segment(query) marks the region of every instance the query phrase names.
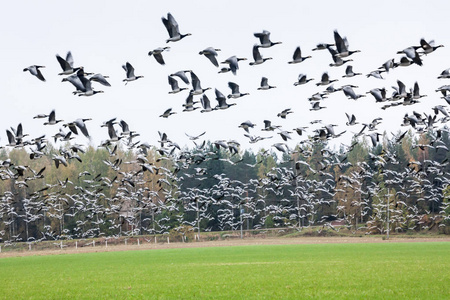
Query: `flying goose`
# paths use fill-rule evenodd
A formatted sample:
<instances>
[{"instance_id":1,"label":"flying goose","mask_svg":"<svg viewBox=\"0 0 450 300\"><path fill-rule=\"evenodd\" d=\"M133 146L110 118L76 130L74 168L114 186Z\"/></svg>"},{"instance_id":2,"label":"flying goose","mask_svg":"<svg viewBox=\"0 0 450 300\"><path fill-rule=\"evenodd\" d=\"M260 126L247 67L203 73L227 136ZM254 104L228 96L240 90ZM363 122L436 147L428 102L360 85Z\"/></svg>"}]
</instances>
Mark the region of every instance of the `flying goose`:
<instances>
[{"instance_id":1,"label":"flying goose","mask_svg":"<svg viewBox=\"0 0 450 300\"><path fill-rule=\"evenodd\" d=\"M302 57L301 52L301 48L298 46L295 50L293 56L293 60L288 62L290 64L294 64L302 62L307 59L312 57L310 56Z\"/></svg>"},{"instance_id":2,"label":"flying goose","mask_svg":"<svg viewBox=\"0 0 450 300\"><path fill-rule=\"evenodd\" d=\"M136 76L134 73L134 67L128 62L127 61L125 65L122 65L122 68L125 70L126 74L126 78L122 80L126 83L124 84L126 84L131 81L134 81L140 78L142 78L145 76Z\"/></svg>"},{"instance_id":3,"label":"flying goose","mask_svg":"<svg viewBox=\"0 0 450 300\"><path fill-rule=\"evenodd\" d=\"M171 91L167 92L170 94L174 94L179 92L183 90L187 90L189 88L180 88L176 79L169 75L168 77L168 81L171 87Z\"/></svg>"},{"instance_id":4,"label":"flying goose","mask_svg":"<svg viewBox=\"0 0 450 300\"><path fill-rule=\"evenodd\" d=\"M219 109L224 110L222 109L227 109L232 106L236 105L236 103L234 103L230 104L226 103L226 97L217 89L215 89L216 100L218 101L218 104L215 109ZM229 96L228 98L230 98Z\"/></svg>"},{"instance_id":5,"label":"flying goose","mask_svg":"<svg viewBox=\"0 0 450 300\"><path fill-rule=\"evenodd\" d=\"M214 66L219 67L219 66L218 62L216 58L218 54L217 55L217 51L221 51L222 50L211 47L209 47L199 52L200 55L205 55L211 62Z\"/></svg>"},{"instance_id":6,"label":"flying goose","mask_svg":"<svg viewBox=\"0 0 450 300\"><path fill-rule=\"evenodd\" d=\"M56 120L55 114L55 110L52 110L48 117L48 122L46 122L42 125L54 125L58 123L64 121L62 120Z\"/></svg>"},{"instance_id":7,"label":"flying goose","mask_svg":"<svg viewBox=\"0 0 450 300\"><path fill-rule=\"evenodd\" d=\"M272 42L270 39L270 32L264 29L262 33L254 33L254 36L260 39L260 43L258 46L258 47L267 48L272 47L272 46L277 44L281 44L283 42Z\"/></svg>"},{"instance_id":8,"label":"flying goose","mask_svg":"<svg viewBox=\"0 0 450 300\"><path fill-rule=\"evenodd\" d=\"M270 86L268 83L268 78L264 77L262 77L260 85L261 86L256 89L261 90L266 90L274 88L276 88L276 86Z\"/></svg>"},{"instance_id":9,"label":"flying goose","mask_svg":"<svg viewBox=\"0 0 450 300\"><path fill-rule=\"evenodd\" d=\"M24 72L28 71L33 75L35 76L40 80L45 82L46 80L39 69L41 68L45 68L45 66L44 66L33 65L23 69Z\"/></svg>"},{"instance_id":10,"label":"flying goose","mask_svg":"<svg viewBox=\"0 0 450 300\"><path fill-rule=\"evenodd\" d=\"M237 71L239 68L238 62L240 61L247 60L246 58L239 58L236 56L231 56L223 62L220 63L223 64L228 64L230 69L231 69L231 71L235 76L237 73Z\"/></svg>"},{"instance_id":11,"label":"flying goose","mask_svg":"<svg viewBox=\"0 0 450 300\"><path fill-rule=\"evenodd\" d=\"M239 90L239 85L233 82L228 82L228 85L231 90L231 94L230 94L226 97L231 98L238 98L247 95L249 95L249 93L241 93Z\"/></svg>"},{"instance_id":12,"label":"flying goose","mask_svg":"<svg viewBox=\"0 0 450 300\"><path fill-rule=\"evenodd\" d=\"M179 41L185 37L191 35L190 33L184 34L180 34L179 28L178 24L174 18L171 14L172 13L168 13L166 18L162 17L162 21L168 32L170 38L166 40L166 43Z\"/></svg>"},{"instance_id":13,"label":"flying goose","mask_svg":"<svg viewBox=\"0 0 450 300\"><path fill-rule=\"evenodd\" d=\"M255 45L254 44L252 53L253 53L254 62L250 62L249 65L253 66L254 65L258 65L263 63L268 60L272 59L271 57L265 58L262 57L259 51L259 49L258 45Z\"/></svg>"},{"instance_id":14,"label":"flying goose","mask_svg":"<svg viewBox=\"0 0 450 300\"><path fill-rule=\"evenodd\" d=\"M165 65L165 63L162 54L163 51L168 50L171 48L169 47L160 47L148 52L148 55L151 56L153 55L155 59L159 64L164 65Z\"/></svg>"},{"instance_id":15,"label":"flying goose","mask_svg":"<svg viewBox=\"0 0 450 300\"><path fill-rule=\"evenodd\" d=\"M82 67L73 68L73 57L70 51L69 50L66 56L66 59L62 58L60 55L56 54L56 57L60 65L63 70L64 71L58 74L59 75L69 75L79 70L80 69L82 69Z\"/></svg>"},{"instance_id":16,"label":"flying goose","mask_svg":"<svg viewBox=\"0 0 450 300\"><path fill-rule=\"evenodd\" d=\"M311 78L309 79L307 79L307 76L308 75L300 73L298 77L298 81L294 83L294 86L302 85L305 84L310 81L315 80Z\"/></svg>"},{"instance_id":17,"label":"flying goose","mask_svg":"<svg viewBox=\"0 0 450 300\"><path fill-rule=\"evenodd\" d=\"M192 87L194 88L189 92L193 95L200 95L207 90L211 89L210 87L206 88L201 88L201 84L199 79L198 78L195 74L195 73L191 71L190 73L191 75Z\"/></svg>"}]
</instances>

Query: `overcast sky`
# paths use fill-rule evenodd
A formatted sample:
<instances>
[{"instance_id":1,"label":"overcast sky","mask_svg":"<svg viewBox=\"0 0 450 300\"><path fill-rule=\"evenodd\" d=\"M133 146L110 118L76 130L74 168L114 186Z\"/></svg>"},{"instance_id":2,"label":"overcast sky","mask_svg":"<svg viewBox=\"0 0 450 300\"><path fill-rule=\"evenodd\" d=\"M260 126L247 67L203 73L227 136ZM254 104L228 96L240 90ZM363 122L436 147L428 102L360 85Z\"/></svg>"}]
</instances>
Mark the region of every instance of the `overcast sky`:
<instances>
[{"instance_id":1,"label":"overcast sky","mask_svg":"<svg viewBox=\"0 0 450 300\"><path fill-rule=\"evenodd\" d=\"M44 120L32 119L37 114L48 113L55 108L57 118L69 122L79 118L93 118L87 124L94 147L108 138L107 129L99 127L101 123L114 117L125 120L141 136L136 140L157 144L158 131L166 132L170 139L181 145L192 145L184 133L195 135L206 131L204 138L214 141L235 139L241 142L242 148L252 147L256 150L282 141L278 134L262 132L263 120L269 120L287 130L302 126L309 126L309 132L325 124L337 124L336 132L347 131L340 141L349 143L353 132L360 131L361 125L347 127L345 112L355 114L359 123L368 123L378 116L384 119L378 131L396 132L400 127L404 114L414 111L431 114L433 106L446 103L434 89L450 82L436 77L450 65L450 36L448 32L448 15L450 4L446 1L338 1L284 1L275 5L273 1L248 2L244 1L173 1L166 2L136 1L80 1L72 2L50 1L8 1L0 22L2 30L0 98L2 102L2 116L0 120L0 146L8 143L5 130L20 123L31 138L44 134L53 136L61 126L42 126ZM307 97L326 88L314 85L325 71L338 80L334 85L352 84L360 87L354 90L362 95L373 88L387 87L389 97L398 79L404 82L408 90L417 81L426 97L414 106L401 106L383 110L370 94L356 101L348 100L342 92L333 94L320 104L328 108L313 113ZM182 111L188 90L170 96L167 75L185 69L193 70L200 79L203 87L212 87L206 94L215 107L214 87L226 95L230 93L228 81L239 83L242 92L249 92L248 96L228 102L238 104L227 110L208 113ZM91 97L79 97L72 94L74 87L57 75L61 70L54 54L65 56L70 49L76 66L84 66L85 71L108 75L112 87L106 87L93 83L94 89L105 92ZM418 45L421 37L447 46L423 58L423 67L416 65L394 69L381 80L364 76L391 58L401 59L396 52L412 45ZM333 59L327 50L311 51L319 42L333 43L333 33L335 29L349 40L349 49L362 51L351 56L354 70L365 75L347 79L343 77L346 67L329 67ZM230 73L218 74L219 69L197 53L207 47L221 48L218 59L222 61L233 55L246 58L236 76ZM253 45L259 42L252 34L269 29L272 41L282 41L282 44L261 50L262 56L274 58L261 65L251 67ZM166 44L168 34L161 20L169 11L177 20L181 32L193 34L178 42ZM250 134L274 137L251 146L238 126L247 119L258 125ZM128 61L134 66L136 75L144 75L142 79L124 85L125 73L121 66ZM148 54L149 50L170 45L170 51L163 54L167 65L161 66ZM42 71L47 81L43 83L22 69L34 64L47 66ZM301 47L303 56L312 55L311 59L295 65L288 64L297 46ZM269 83L278 87L267 91L257 91L262 76L269 77ZM304 86L293 86L300 72L315 80ZM277 117L277 113L289 107L294 112L284 120ZM166 119L158 117L169 107L178 113ZM291 146L306 138L292 134ZM74 142L88 144L87 138L79 136ZM312 125L308 122L321 119L323 124ZM180 86L186 86L179 80Z\"/></svg>"}]
</instances>

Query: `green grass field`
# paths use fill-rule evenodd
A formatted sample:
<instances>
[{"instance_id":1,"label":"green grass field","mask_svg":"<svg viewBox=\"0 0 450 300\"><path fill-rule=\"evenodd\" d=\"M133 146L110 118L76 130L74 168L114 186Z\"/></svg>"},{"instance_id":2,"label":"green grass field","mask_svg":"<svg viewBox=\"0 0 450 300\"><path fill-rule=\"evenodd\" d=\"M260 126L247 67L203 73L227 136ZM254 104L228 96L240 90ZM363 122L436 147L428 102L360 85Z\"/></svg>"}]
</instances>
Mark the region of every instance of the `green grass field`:
<instances>
[{"instance_id":1,"label":"green grass field","mask_svg":"<svg viewBox=\"0 0 450 300\"><path fill-rule=\"evenodd\" d=\"M450 299L450 242L430 243L325 244L307 245L270 245L176 249L36 256L0 258L0 299L146 299L150 298L175 299L219 298L224 299L297 299L312 298L335 299Z\"/></svg>"}]
</instances>

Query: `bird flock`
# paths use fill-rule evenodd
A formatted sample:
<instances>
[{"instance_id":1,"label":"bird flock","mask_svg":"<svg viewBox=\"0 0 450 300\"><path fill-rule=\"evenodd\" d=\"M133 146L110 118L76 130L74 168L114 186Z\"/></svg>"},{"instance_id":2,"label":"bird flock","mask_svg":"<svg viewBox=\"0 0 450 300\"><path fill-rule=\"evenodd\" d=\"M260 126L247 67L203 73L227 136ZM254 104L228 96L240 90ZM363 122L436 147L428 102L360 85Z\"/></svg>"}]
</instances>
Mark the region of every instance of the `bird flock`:
<instances>
[{"instance_id":1,"label":"bird flock","mask_svg":"<svg viewBox=\"0 0 450 300\"><path fill-rule=\"evenodd\" d=\"M6 155L13 149L24 149L29 155L30 164L21 166L6 156L1 162L0 176L3 181L11 182L9 190L2 190L0 208L0 238L6 244L22 241L32 243L44 240L82 239L95 237L146 234L163 234L189 226L196 230L234 230L251 221L252 228L265 228L271 219L272 226L301 228L316 225L334 228L333 221L340 220L349 227L362 222L367 233L383 233L389 226L398 231L417 230L444 226L449 221L448 206L444 193L450 180L447 173L447 124L449 116L445 103L450 103L450 84L436 88L436 95L441 95L443 104L432 107L430 111L406 113L398 123L408 129L388 136L377 129L383 118L375 118L371 122L359 123L356 115L347 113L346 127L361 126L352 136L351 146L342 144L338 151L329 149L328 143L342 136L347 130L335 131L336 125L320 119L289 130L271 120L262 120L261 134L256 133L257 125L248 119L235 126L243 129L243 135L251 145L271 138L273 152L262 149L254 162L245 161L241 144L235 140L199 141L205 132L198 135L185 134L193 144L192 148L182 147L161 131L156 146L138 140L139 133L130 129L126 121L113 118L103 122L101 126L107 129L108 137L97 147L107 150L107 157L102 160L107 169L104 173L91 173L88 166L74 178L58 179L54 184L46 176L46 166L37 171L30 166L32 162L47 159L53 161L51 166L60 170L74 164L84 165L83 159L88 147L71 141L79 134L91 139L88 129L90 118L86 117L67 122L57 118L56 111L38 114L33 118L45 120L43 126L62 126L49 138L44 135L29 139L21 123L6 130ZM427 96L421 94L417 81L410 89L399 79L391 92L383 86L359 93L357 85L347 84L337 87L338 78L331 78L325 71L318 81L301 73L293 84L297 88L314 83L320 91L306 97L311 104L310 113L326 109L324 103L340 92L353 102L370 95L382 110L419 103ZM342 78L371 77L382 80L386 74L393 74L397 68L426 65L427 57L443 46L421 38L419 45L410 46L393 54L399 56L380 63L378 68L366 74L355 72L351 63L361 51L352 49L347 39L334 30L334 43L319 43L312 51L328 51L331 56L329 68L345 67ZM203 87L199 78L193 70L181 70L168 75L168 95L185 94L186 99L179 111L169 107L158 117L169 118L176 114L199 110L200 115L239 106L241 98L250 94L233 81L228 81L229 95L213 88L217 105L212 105L207 92L211 87ZM58 75L75 87L74 95L90 97L102 92L97 85L110 88L107 75L86 72L82 66L75 67L71 51L65 57L55 56L62 70ZM238 78L246 71L239 69L247 58L234 55L225 59L218 59L221 49L209 46L197 53L210 61L218 75L230 72ZM253 58L247 65L256 68L274 58L265 56L266 49L283 43L271 40L269 31L254 33L257 42L252 49ZM431 160L424 155L421 161L409 161L404 169L396 167L400 162L395 152L409 136L411 148L438 153L441 160ZM182 43L191 33L181 33L175 18L169 13L161 19L169 36L165 43ZM234 167L261 173L244 181L235 179L230 174L213 173L213 164L219 162ZM123 63L125 85L142 78L129 61ZM294 49L292 59L283 63L294 65L315 59L310 55L304 57L299 46ZM45 82L44 66L32 65L22 70ZM369 147L370 163L352 158L360 145ZM165 65L164 53L171 48L166 46L147 52L161 65ZM282 120L295 116L293 108L282 108L273 115ZM263 76L257 90L264 91L278 88ZM416 143L415 136L431 136L427 144ZM450 78L449 68L436 75L439 80ZM269 167L271 158L276 161L281 155L284 160ZM287 142L297 140L296 148L289 147ZM395 199L395 204L386 204L386 199ZM390 220L386 221L386 211L391 212ZM317 129L307 130L315 124L321 125Z\"/></svg>"}]
</instances>

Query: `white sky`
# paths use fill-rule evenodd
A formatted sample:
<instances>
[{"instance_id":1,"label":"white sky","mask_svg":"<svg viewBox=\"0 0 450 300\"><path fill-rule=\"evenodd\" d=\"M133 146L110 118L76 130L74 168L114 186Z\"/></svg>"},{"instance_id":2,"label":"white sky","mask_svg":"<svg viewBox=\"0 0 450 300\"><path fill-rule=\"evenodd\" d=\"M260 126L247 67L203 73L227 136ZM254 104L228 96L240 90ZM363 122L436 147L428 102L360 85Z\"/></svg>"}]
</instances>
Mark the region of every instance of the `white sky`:
<instances>
[{"instance_id":1,"label":"white sky","mask_svg":"<svg viewBox=\"0 0 450 300\"><path fill-rule=\"evenodd\" d=\"M255 150L282 141L278 134L262 132L263 120L267 119L287 130L300 126L318 127L308 122L320 118L326 124L338 124L337 132L348 130L342 141L349 144L352 133L360 130L361 126L347 127L345 112L354 113L358 122L367 123L378 116L384 119L379 131L397 132L405 113L414 111L430 113L433 106L446 103L434 89L450 81L436 78L442 70L450 67L450 36L448 32L448 15L450 2L444 1L284 1L274 5L272 1L247 2L243 1L173 1L164 2L147 1L82 1L70 2L52 1L8 1L0 22L2 32L0 90L2 113L0 120L0 146L7 144L6 129L21 122L31 138L44 134L48 137L56 133L60 126L42 126L43 120L34 120L32 116L56 109L56 117L67 122L80 118L93 118L87 125L95 145L108 138L107 130L99 127L102 122L114 117L127 121L131 129L140 133L140 141L155 144L159 137L157 131L166 132L170 139L181 145L191 145L185 134L197 135L206 130L205 138L212 141L234 139L241 142L243 148L251 147L238 125L248 119L258 125L250 134L275 137L252 146ZM352 56L354 71L367 74L389 59L402 57L395 52L412 45L418 45L421 37L447 46L423 58L424 65L398 68L389 73L384 80L360 76L348 79L342 78L346 67L328 67L332 60L328 51L310 51L319 42L333 43L333 33L335 29L348 38L351 50L362 50ZM403 81L409 90L417 80L425 97L415 106L400 106L383 111L371 95L357 101L347 100L342 92L335 93L321 103L326 109L316 112L309 111L310 104L306 98L326 88L314 85L324 71L328 71L331 78L340 78L335 87L350 83L359 86L356 92L362 94L376 87L387 87L389 97L397 79ZM201 114L199 110L187 113L181 112L188 90L171 96L167 75L183 69L192 69L200 79L203 87L212 87L207 93L212 105L216 105L214 88L218 88L225 95L229 94L228 81L239 83L242 92L250 92L249 96L227 102L238 104L227 110ZM74 87L57 75L61 70L54 54L65 56L68 50L72 52L76 66L83 65L86 71L108 75L112 88L93 83L94 88L106 92L89 97L72 96ZM247 61L241 62L237 77L229 73L223 74L198 52L209 46L222 49L217 60L222 61L231 56L246 57ZM259 41L252 34L264 29L271 31L271 41L283 41L281 45L261 50L262 56L274 58L261 65L249 66L252 56L252 46ZM165 44L168 34L161 20L170 11L179 24L181 33L193 33L180 42ZM135 67L135 73L146 77L124 86L125 73L121 66L128 61ZM170 52L164 52L165 66L161 66L147 54L149 50L170 45ZM48 82L42 82L22 69L34 64L47 66L42 71ZM296 65L287 64L297 46L301 47L303 56L312 55L311 59ZM305 86L293 86L300 72L316 79ZM278 87L268 91L257 91L262 76L269 77L269 83ZM284 120L275 116L286 107L295 111ZM170 107L178 113L166 119L157 117ZM291 147L305 138L292 134ZM87 139L80 135L74 142L87 143ZM180 86L186 86L178 79Z\"/></svg>"}]
</instances>

